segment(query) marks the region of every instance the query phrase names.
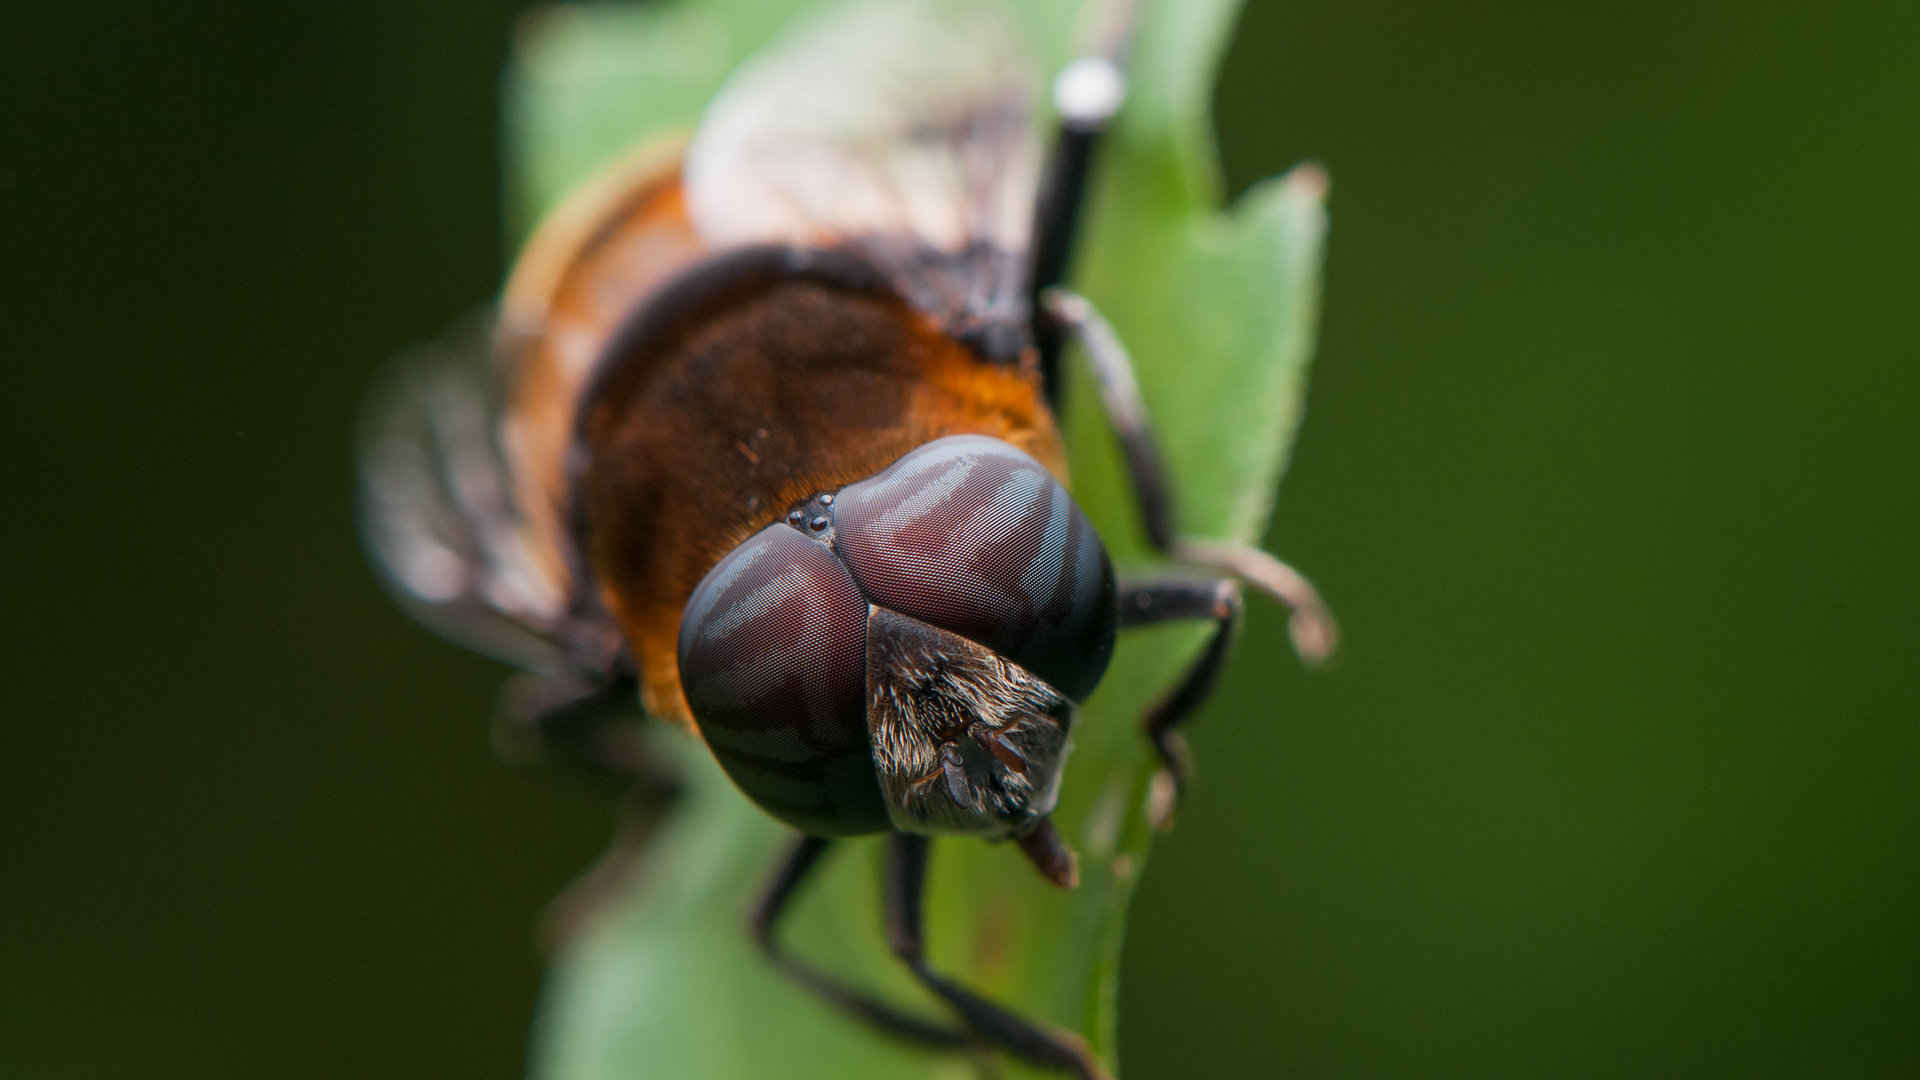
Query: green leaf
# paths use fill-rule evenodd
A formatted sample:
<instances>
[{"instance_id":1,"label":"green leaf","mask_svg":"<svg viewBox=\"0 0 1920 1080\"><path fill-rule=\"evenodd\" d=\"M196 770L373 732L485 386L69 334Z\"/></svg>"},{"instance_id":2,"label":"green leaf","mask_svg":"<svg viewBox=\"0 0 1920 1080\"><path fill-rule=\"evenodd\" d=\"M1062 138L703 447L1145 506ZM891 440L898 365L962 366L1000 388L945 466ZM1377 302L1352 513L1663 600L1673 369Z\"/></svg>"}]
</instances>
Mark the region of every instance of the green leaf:
<instances>
[{"instance_id":1,"label":"green leaf","mask_svg":"<svg viewBox=\"0 0 1920 1080\"><path fill-rule=\"evenodd\" d=\"M1316 301L1324 184L1312 168L1258 186L1223 216L1207 111L1213 74L1237 11L1237 0L1166 0L1148 6L1137 38L1128 106L1105 151L1076 280L1127 340L1176 478L1185 532L1253 541L1260 536L1300 411ZM677 1076L879 1077L976 1075L974 1063L902 1047L863 1030L784 980L759 961L743 931L745 912L789 834L740 797L692 740L666 738L688 773L690 796L657 838L637 886L559 956L539 1026L533 1071L552 1080ZM1054 821L1081 856L1081 887L1067 894L1044 884L1012 846L958 838L936 844L929 885L928 942L935 966L1027 1013L1082 1032L1110 1063L1115 1058L1117 986L1127 904L1149 849L1144 803L1152 766L1137 724L1145 706L1194 655L1202 630L1177 627L1124 636L1110 675L1075 723L1074 752ZM529 22L509 83L515 230L523 229L596 167L648 135L689 127L730 68L812 4L714 0L696 5L558 8ZM872 839L843 843L785 927L796 951L849 978L940 1015L885 949L879 903L881 843ZM1076 493L1125 571L1148 561L1118 459L1085 377L1074 375L1067 421ZM1059 3L1026 5L1019 16L1035 55L1062 63L1080 13ZM1284 617L1256 600L1250 618Z\"/></svg>"}]
</instances>

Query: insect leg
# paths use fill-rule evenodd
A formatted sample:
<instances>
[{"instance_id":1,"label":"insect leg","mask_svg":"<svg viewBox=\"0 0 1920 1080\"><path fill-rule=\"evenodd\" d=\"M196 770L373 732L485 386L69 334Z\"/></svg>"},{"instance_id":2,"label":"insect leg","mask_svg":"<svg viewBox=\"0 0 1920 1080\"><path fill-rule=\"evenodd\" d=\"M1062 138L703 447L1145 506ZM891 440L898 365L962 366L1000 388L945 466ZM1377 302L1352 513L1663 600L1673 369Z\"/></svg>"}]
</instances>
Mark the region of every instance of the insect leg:
<instances>
[{"instance_id":1,"label":"insect leg","mask_svg":"<svg viewBox=\"0 0 1920 1080\"><path fill-rule=\"evenodd\" d=\"M1230 575L1286 604L1291 612L1289 631L1296 650L1304 660L1315 664L1330 655L1338 638L1336 624L1312 584L1299 572L1264 551L1251 546L1182 537L1177 534L1170 477L1149 420L1128 355L1109 324L1086 299L1056 286L1042 296L1043 312L1078 340L1089 362L1103 406L1121 444L1147 538L1155 548L1177 561Z\"/></svg>"},{"instance_id":2,"label":"insect leg","mask_svg":"<svg viewBox=\"0 0 1920 1080\"><path fill-rule=\"evenodd\" d=\"M790 847L751 913L748 932L774 968L844 1011L888 1035L921 1045L943 1049L965 1049L978 1045L970 1034L914 1017L849 986L784 951L776 937L779 920L832 842L824 838L803 835Z\"/></svg>"},{"instance_id":3,"label":"insect leg","mask_svg":"<svg viewBox=\"0 0 1920 1080\"><path fill-rule=\"evenodd\" d=\"M1112 1080L1084 1041L1071 1033L1050 1030L1032 1023L931 971L924 958L922 923L924 882L930 841L926 836L905 833L892 835L887 877L885 904L890 946L920 981L949 1004L984 1041L1034 1065L1071 1072L1085 1080Z\"/></svg>"},{"instance_id":4,"label":"insect leg","mask_svg":"<svg viewBox=\"0 0 1920 1080\"><path fill-rule=\"evenodd\" d=\"M1164 766L1156 778L1150 812L1155 828L1168 828L1190 772L1184 741L1175 729L1212 693L1243 607L1239 582L1229 578L1199 580L1174 578L1121 582L1118 599L1119 625L1123 629L1179 620L1211 620L1215 625L1205 647L1176 684L1150 707L1144 719L1144 730Z\"/></svg>"},{"instance_id":5,"label":"insect leg","mask_svg":"<svg viewBox=\"0 0 1920 1080\"><path fill-rule=\"evenodd\" d=\"M539 939L550 949L568 941L633 884L643 867L645 852L664 810L676 801L682 790L678 774L646 748L633 678L624 675L595 688L576 680L527 674L512 680L501 696L494 729L495 742L503 757L515 762L558 765L591 780L620 797L613 837L596 862L551 900L540 921Z\"/></svg>"},{"instance_id":6,"label":"insect leg","mask_svg":"<svg viewBox=\"0 0 1920 1080\"><path fill-rule=\"evenodd\" d=\"M1126 98L1124 68L1136 12L1136 0L1110 0L1093 49L1063 68L1053 85L1053 98L1060 125L1043 172L1036 203L1029 281L1029 301L1036 301L1044 290L1065 280L1071 264L1088 182L1101 138ZM1061 390L1059 359L1062 341L1058 326L1037 318L1034 329L1047 398L1057 406Z\"/></svg>"},{"instance_id":7,"label":"insect leg","mask_svg":"<svg viewBox=\"0 0 1920 1080\"><path fill-rule=\"evenodd\" d=\"M552 763L569 768L639 802L664 805L680 792L679 778L646 750L640 732L641 717L634 678L622 675L596 687L557 677L522 675L510 682L503 693L495 725L495 741L503 757L511 761Z\"/></svg>"}]
</instances>

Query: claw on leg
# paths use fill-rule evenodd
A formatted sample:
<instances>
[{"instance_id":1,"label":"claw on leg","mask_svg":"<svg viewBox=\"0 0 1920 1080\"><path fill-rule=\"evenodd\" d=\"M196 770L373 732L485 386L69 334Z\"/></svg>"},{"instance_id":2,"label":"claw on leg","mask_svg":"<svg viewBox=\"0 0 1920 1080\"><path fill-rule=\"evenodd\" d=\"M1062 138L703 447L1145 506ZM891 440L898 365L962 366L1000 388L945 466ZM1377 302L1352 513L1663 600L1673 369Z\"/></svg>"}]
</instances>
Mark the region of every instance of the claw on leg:
<instances>
[{"instance_id":1,"label":"claw on leg","mask_svg":"<svg viewBox=\"0 0 1920 1080\"><path fill-rule=\"evenodd\" d=\"M1204 580L1180 578L1123 582L1120 592L1121 626L1132 627L1191 620L1212 622L1213 630L1202 650L1179 680L1145 713L1144 731L1161 762L1150 789L1149 819L1157 830L1169 828L1189 772L1185 743L1176 729L1198 709L1212 691L1223 665L1241 610L1241 586L1235 577L1223 577Z\"/></svg>"},{"instance_id":2,"label":"claw on leg","mask_svg":"<svg viewBox=\"0 0 1920 1080\"><path fill-rule=\"evenodd\" d=\"M1304 661L1315 666L1325 661L1338 646L1338 628L1333 616L1310 581L1297 570L1268 553L1253 547L1184 537L1176 542L1172 555L1180 562L1228 573L1286 605L1290 609L1289 632L1296 651Z\"/></svg>"},{"instance_id":3,"label":"claw on leg","mask_svg":"<svg viewBox=\"0 0 1920 1080\"><path fill-rule=\"evenodd\" d=\"M1150 782L1148 808L1149 823L1157 831L1164 832L1170 830L1190 773L1185 741L1177 732L1166 730L1154 739L1155 747L1161 759L1162 767L1156 771Z\"/></svg>"}]
</instances>

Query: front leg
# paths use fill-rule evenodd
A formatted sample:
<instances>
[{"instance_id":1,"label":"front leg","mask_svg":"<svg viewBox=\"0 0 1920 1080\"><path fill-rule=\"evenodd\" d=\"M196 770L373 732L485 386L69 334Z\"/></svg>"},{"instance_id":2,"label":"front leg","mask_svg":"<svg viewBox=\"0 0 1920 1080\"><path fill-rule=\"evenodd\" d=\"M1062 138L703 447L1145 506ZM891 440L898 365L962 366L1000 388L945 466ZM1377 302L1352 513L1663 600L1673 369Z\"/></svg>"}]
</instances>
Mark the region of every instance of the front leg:
<instances>
[{"instance_id":1,"label":"front leg","mask_svg":"<svg viewBox=\"0 0 1920 1080\"><path fill-rule=\"evenodd\" d=\"M931 1049L952 1051L973 1049L975 1041L967 1032L955 1030L923 1019L894 1007L865 991L846 984L817 967L793 956L781 945L776 931L782 918L833 842L824 837L801 836L789 847L749 917L749 933L756 946L776 970L844 1012L888 1036Z\"/></svg>"},{"instance_id":2,"label":"front leg","mask_svg":"<svg viewBox=\"0 0 1920 1080\"><path fill-rule=\"evenodd\" d=\"M512 762L547 764L565 768L639 804L651 807L669 805L679 795L681 783L673 771L646 748L635 677L622 673L596 683L565 676L522 674L512 679L502 693L495 719L494 742L502 757Z\"/></svg>"},{"instance_id":3,"label":"front leg","mask_svg":"<svg viewBox=\"0 0 1920 1080\"><path fill-rule=\"evenodd\" d=\"M1069 1072L1082 1080L1113 1080L1084 1041L1070 1032L1053 1030L1028 1020L931 970L925 959L923 940L923 894L930 840L926 836L902 833L891 836L885 902L890 947L919 981L953 1008L981 1041L1036 1066Z\"/></svg>"},{"instance_id":4,"label":"front leg","mask_svg":"<svg viewBox=\"0 0 1920 1080\"><path fill-rule=\"evenodd\" d=\"M1122 629L1183 620L1209 620L1215 625L1205 647L1178 682L1148 709L1144 722L1145 732L1161 760L1162 769L1156 774L1148 813L1156 829L1168 829L1190 772L1184 741L1176 729L1210 695L1215 686L1243 606L1238 582L1226 578L1201 580L1172 578L1122 582L1118 596L1119 625Z\"/></svg>"},{"instance_id":5,"label":"front leg","mask_svg":"<svg viewBox=\"0 0 1920 1080\"><path fill-rule=\"evenodd\" d=\"M600 858L550 902L541 920L539 935L546 947L557 947L572 939L633 885L643 866L646 850L661 819L682 792L677 773L647 747L633 676L621 673L596 684L572 677L525 674L515 677L504 690L495 717L494 739L501 756L511 761L558 766L594 782L619 798L614 835Z\"/></svg>"},{"instance_id":6,"label":"front leg","mask_svg":"<svg viewBox=\"0 0 1920 1080\"><path fill-rule=\"evenodd\" d=\"M1172 479L1154 434L1129 356L1114 331L1086 299L1056 286L1042 294L1042 312L1079 341L1091 368L1102 405L1120 443L1148 539L1155 549L1179 562L1227 574L1279 600L1290 609L1289 631L1296 651L1307 663L1319 663L1329 656L1337 644L1337 626L1309 579L1270 554L1250 545L1182 537L1176 530Z\"/></svg>"}]
</instances>

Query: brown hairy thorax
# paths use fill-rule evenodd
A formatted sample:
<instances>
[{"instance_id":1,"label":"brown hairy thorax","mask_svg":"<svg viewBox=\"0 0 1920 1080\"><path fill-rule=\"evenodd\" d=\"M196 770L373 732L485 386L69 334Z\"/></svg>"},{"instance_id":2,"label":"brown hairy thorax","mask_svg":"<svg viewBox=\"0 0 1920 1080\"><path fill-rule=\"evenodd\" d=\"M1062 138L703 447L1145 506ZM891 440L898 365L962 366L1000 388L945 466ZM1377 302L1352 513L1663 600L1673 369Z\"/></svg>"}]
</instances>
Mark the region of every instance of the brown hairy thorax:
<instances>
[{"instance_id":1,"label":"brown hairy thorax","mask_svg":"<svg viewBox=\"0 0 1920 1080\"><path fill-rule=\"evenodd\" d=\"M528 543L557 581L568 574L569 509L584 516L599 599L625 631L641 676L643 705L653 716L690 725L677 673L676 643L679 614L695 584L733 546L810 496L868 477L920 445L951 434L983 434L1007 441L1035 457L1065 482L1065 449L1042 396L1030 349L1017 364L989 363L923 310L890 296L795 280L740 297L640 354L608 354L623 323L671 281L709 258L687 220L677 140L643 148L562 209L537 233L510 281L501 316L501 344L514 375L507 439L528 520ZM569 438L583 432L590 464L579 478L568 473ZM575 417L591 392L584 425Z\"/></svg>"},{"instance_id":2,"label":"brown hairy thorax","mask_svg":"<svg viewBox=\"0 0 1920 1080\"><path fill-rule=\"evenodd\" d=\"M639 363L638 375L608 380L586 406L582 429L589 464L576 490L603 602L626 631L642 676L643 702L651 714L687 722L675 657L680 612L697 582L729 549L811 496L871 476L921 444L951 434L980 434L1006 440L1058 471L1065 455L1030 366L990 365L943 333L933 319L888 296L846 291L818 281L778 281L689 329L656 355L608 358L607 364Z\"/></svg>"}]
</instances>

